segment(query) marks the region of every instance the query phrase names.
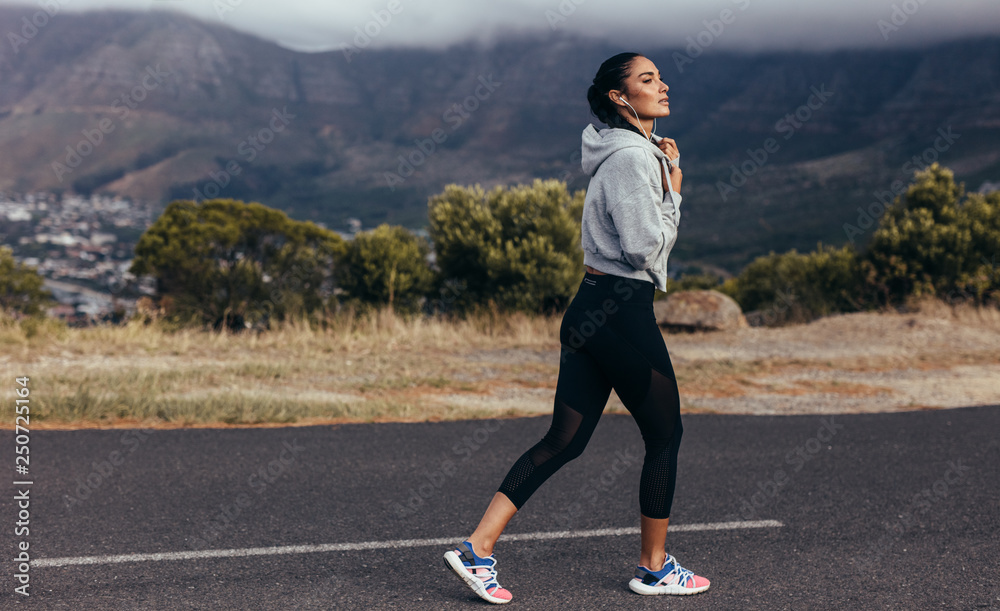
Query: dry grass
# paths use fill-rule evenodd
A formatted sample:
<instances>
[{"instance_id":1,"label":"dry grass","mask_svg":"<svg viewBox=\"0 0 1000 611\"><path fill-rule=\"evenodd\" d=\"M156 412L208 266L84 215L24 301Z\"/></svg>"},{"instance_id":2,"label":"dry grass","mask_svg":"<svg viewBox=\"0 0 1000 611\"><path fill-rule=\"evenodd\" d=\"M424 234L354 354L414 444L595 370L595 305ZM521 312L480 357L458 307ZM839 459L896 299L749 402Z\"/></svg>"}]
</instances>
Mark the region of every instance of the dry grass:
<instances>
[{"instance_id":1,"label":"dry grass","mask_svg":"<svg viewBox=\"0 0 1000 611\"><path fill-rule=\"evenodd\" d=\"M481 396L487 392L492 374L470 377L461 356L471 351L522 349L551 349L557 345L558 318L487 314L461 321L403 317L386 310L342 319L321 331L302 324L289 324L270 332L236 334L185 329L171 332L159 326L138 324L72 329L51 323L28 330L8 322L0 327L0 370L7 381L26 374L30 379L33 426L77 426L84 423L111 424L125 419L149 426L164 424L304 422L331 421L433 420L520 414L519 410L480 408L426 402L422 396L444 390ZM513 363L492 373L502 376L510 369L516 377L531 369ZM5 426L13 420L13 408L5 403L1 411Z\"/></svg>"},{"instance_id":2,"label":"dry grass","mask_svg":"<svg viewBox=\"0 0 1000 611\"><path fill-rule=\"evenodd\" d=\"M168 330L152 324L69 329L50 322L30 329L0 320L0 380L13 391L15 376L30 376L32 429L94 426L233 426L257 424L306 424L353 421L413 421L508 416L549 412L558 374L558 331L562 318L488 314L462 321L402 317L385 310L367 315L341 318L324 331L293 323L264 334ZM947 406L947 387L933 403L919 398L933 395L935 378L973 392L954 401L1000 400L1000 367L1000 312L924 301L905 314L851 314L778 329L749 329L728 333L666 335L686 411L766 413L770 401L781 414L826 400L825 409L835 409L838 401L862 412L882 405L925 406ZM14 403L5 401L0 409L0 427L12 427ZM608 411L624 410L614 395Z\"/></svg>"}]
</instances>

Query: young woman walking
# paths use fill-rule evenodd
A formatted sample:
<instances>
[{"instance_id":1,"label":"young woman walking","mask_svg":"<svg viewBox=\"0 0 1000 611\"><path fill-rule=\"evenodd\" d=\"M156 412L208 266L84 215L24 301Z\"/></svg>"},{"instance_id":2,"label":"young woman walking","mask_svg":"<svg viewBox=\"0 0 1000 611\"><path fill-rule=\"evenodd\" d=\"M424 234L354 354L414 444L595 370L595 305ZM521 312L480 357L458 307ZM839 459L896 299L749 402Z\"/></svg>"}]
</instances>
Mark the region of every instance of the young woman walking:
<instances>
[{"instance_id":1,"label":"young woman walking","mask_svg":"<svg viewBox=\"0 0 1000 611\"><path fill-rule=\"evenodd\" d=\"M669 116L668 89L652 61L636 53L621 53L602 63L587 94L593 114L610 127L599 130L589 124L582 134L582 168L592 176L586 196L582 220L582 244L586 269L581 285L563 317L560 330L561 357L551 425L544 437L513 464L473 534L456 548L445 553L445 562L482 598L493 603L509 603L513 595L498 584L493 547L509 521L547 477L583 451L614 389L637 423L646 448L640 481L641 548L637 569L628 586L639 594L694 594L707 590L711 582L683 568L664 549L675 484L677 452L682 433L677 385L668 352L652 311L654 289L666 290L668 256L677 236L682 175L678 166L679 152L674 140L653 135L656 118Z\"/></svg>"}]
</instances>

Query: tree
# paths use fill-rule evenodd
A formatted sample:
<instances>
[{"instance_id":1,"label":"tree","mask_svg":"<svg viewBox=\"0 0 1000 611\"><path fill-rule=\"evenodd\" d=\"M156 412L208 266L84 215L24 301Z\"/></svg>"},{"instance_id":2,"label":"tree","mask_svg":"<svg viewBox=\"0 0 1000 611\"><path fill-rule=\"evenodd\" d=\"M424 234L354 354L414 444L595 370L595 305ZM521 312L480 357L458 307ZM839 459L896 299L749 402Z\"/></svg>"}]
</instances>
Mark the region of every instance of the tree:
<instances>
[{"instance_id":1,"label":"tree","mask_svg":"<svg viewBox=\"0 0 1000 611\"><path fill-rule=\"evenodd\" d=\"M420 300L430 289L433 273L427 262L430 247L426 242L402 227L383 224L373 230L359 233L348 244L344 258L339 270L339 285L349 297L369 305L386 305L398 311L413 312L420 308Z\"/></svg>"},{"instance_id":2,"label":"tree","mask_svg":"<svg viewBox=\"0 0 1000 611\"><path fill-rule=\"evenodd\" d=\"M965 195L963 185L955 184L953 172L935 163L922 172L915 173L913 184L888 209L872 238L864 266L867 281L877 290L886 304L900 303L909 297L931 295L943 298L959 295L981 302L996 296L1000 288L1000 270L996 259L1000 250L1000 193Z\"/></svg>"},{"instance_id":3,"label":"tree","mask_svg":"<svg viewBox=\"0 0 1000 611\"><path fill-rule=\"evenodd\" d=\"M450 185L429 201L430 233L439 269L438 290L461 311L492 303L500 309L534 312L554 312L566 306L582 278L583 254L579 244L584 192L580 190L571 196L562 180L535 180L531 186L497 187L487 193L478 185L471 188ZM463 287L448 293L445 285Z\"/></svg>"},{"instance_id":4,"label":"tree","mask_svg":"<svg viewBox=\"0 0 1000 611\"><path fill-rule=\"evenodd\" d=\"M168 316L236 329L295 316L308 315L326 309L333 290L333 272L336 262L345 252L344 240L335 233L310 223L290 220L285 213L254 202L249 203L228 199L213 199L199 204L188 200L173 201L138 241L131 273L155 276L160 304Z\"/></svg>"},{"instance_id":5,"label":"tree","mask_svg":"<svg viewBox=\"0 0 1000 611\"><path fill-rule=\"evenodd\" d=\"M35 316L44 315L44 310L52 301L50 293L43 288L44 279L34 268L14 260L12 249L5 246L0 246L0 312L11 314L27 316Z\"/></svg>"}]
</instances>

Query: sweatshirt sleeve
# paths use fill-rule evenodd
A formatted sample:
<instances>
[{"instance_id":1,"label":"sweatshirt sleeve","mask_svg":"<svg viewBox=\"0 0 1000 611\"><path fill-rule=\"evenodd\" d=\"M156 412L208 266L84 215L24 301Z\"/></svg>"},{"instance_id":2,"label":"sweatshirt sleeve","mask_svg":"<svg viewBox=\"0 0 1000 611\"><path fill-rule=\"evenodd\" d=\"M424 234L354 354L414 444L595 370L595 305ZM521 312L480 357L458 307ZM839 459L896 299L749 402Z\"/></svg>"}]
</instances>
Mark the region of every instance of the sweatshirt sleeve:
<instances>
[{"instance_id":1,"label":"sweatshirt sleeve","mask_svg":"<svg viewBox=\"0 0 1000 611\"><path fill-rule=\"evenodd\" d=\"M656 183L652 182L653 162L645 152L637 148L629 148L616 152L605 163L615 160L607 179L606 192L608 210L620 239L623 259L637 270L649 270L659 258L668 253L676 240L679 217L680 195L671 189L664 195L658 168L655 175Z\"/></svg>"}]
</instances>

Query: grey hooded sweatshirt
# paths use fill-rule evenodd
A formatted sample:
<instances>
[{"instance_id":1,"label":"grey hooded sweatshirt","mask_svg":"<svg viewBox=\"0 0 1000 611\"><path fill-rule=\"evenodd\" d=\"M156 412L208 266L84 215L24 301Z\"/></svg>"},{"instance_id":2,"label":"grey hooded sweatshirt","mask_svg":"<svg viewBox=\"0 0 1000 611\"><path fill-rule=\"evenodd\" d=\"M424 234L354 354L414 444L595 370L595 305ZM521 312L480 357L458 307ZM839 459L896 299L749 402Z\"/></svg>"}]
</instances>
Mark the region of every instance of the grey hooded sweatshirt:
<instances>
[{"instance_id":1,"label":"grey hooded sweatshirt","mask_svg":"<svg viewBox=\"0 0 1000 611\"><path fill-rule=\"evenodd\" d=\"M666 164L668 158L654 143L662 139L654 134L652 142L627 129L609 128L598 130L591 124L582 131L582 168L592 177L587 190L582 219L581 245L584 251L584 263L605 273L652 282L661 292L666 290L668 255L676 240L680 214L681 195L668 182L669 190L663 191L660 164ZM678 165L679 158L670 162Z\"/></svg>"}]
</instances>

